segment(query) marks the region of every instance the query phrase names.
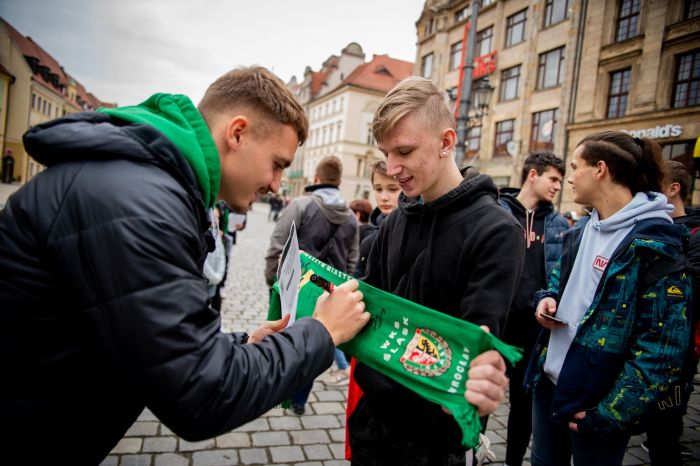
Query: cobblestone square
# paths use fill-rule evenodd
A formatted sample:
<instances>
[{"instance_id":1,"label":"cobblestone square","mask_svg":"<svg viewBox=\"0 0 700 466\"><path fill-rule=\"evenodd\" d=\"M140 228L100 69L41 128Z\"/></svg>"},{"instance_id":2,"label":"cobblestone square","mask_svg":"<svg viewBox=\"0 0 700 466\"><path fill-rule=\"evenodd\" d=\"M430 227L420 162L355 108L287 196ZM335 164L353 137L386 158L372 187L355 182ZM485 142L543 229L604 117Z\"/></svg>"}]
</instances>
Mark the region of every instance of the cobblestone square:
<instances>
[{"instance_id":1,"label":"cobblestone square","mask_svg":"<svg viewBox=\"0 0 700 466\"><path fill-rule=\"evenodd\" d=\"M347 393L347 386L327 386L316 380L305 416L296 416L280 408L272 409L260 418L212 440L191 443L178 438L149 411L145 410L108 457L103 461L102 466L142 465L147 466L261 465L267 464L337 466L350 464L342 459L344 450L344 409ZM268 205L257 203L249 214L247 228L238 234L237 244L233 249L222 312L222 326L227 331L253 331L266 318L268 293L263 277L264 257L273 225L267 221ZM685 430L681 441L691 448L693 455L686 464L700 466L700 384L697 377L695 388L685 420ZM508 407L504 404L490 418L487 433L492 442L491 449L496 455L495 464L502 464L505 456L505 442ZM650 461L647 454L640 446L643 436L636 436L630 441L623 465L629 466L644 465Z\"/></svg>"}]
</instances>

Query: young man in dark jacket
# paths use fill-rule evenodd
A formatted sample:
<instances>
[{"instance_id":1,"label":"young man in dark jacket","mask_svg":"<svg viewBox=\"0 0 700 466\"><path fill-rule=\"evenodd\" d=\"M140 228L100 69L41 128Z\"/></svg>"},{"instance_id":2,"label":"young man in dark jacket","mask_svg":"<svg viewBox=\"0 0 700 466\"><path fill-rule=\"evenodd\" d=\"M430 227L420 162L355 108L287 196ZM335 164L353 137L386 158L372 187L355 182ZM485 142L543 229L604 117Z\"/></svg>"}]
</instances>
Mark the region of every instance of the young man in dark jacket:
<instances>
[{"instance_id":1,"label":"young man in dark jacket","mask_svg":"<svg viewBox=\"0 0 700 466\"><path fill-rule=\"evenodd\" d=\"M535 292L547 287L547 279L561 255L562 232L568 229L567 220L555 211L552 201L559 192L565 171L563 161L550 152L538 152L528 156L523 163L520 189L502 188L499 203L518 220L525 231L526 249L523 274L509 312L503 340L524 349L525 358L509 371L509 399L511 408L508 419L506 461L507 466L517 466L521 464L530 440L532 424L532 403L530 394L523 388L523 380L528 359L541 328L535 319L532 301Z\"/></svg>"},{"instance_id":2,"label":"young man in dark jacket","mask_svg":"<svg viewBox=\"0 0 700 466\"><path fill-rule=\"evenodd\" d=\"M394 177L403 191L398 208L387 217L380 229L370 254L365 281L371 285L444 313L487 327L496 335L501 334L522 268L525 247L522 230L513 217L497 205L497 188L488 176L478 175L465 180L451 155L455 142L454 117L446 106L442 95L430 81L419 77L409 77L400 82L385 98L375 113L373 131L379 147L387 159L387 175ZM364 394L348 422L353 464L367 465L406 464L465 464L465 449L460 445L461 433L454 419L439 406L429 402L360 362L354 374ZM472 361L467 388L478 386L484 390L474 399L467 393L468 401L483 403L478 412L483 415L495 409L502 399L506 382L504 361L498 353L490 351L478 356ZM490 373L490 382L478 383L475 378L480 373Z\"/></svg>"},{"instance_id":3,"label":"young man in dark jacket","mask_svg":"<svg viewBox=\"0 0 700 466\"><path fill-rule=\"evenodd\" d=\"M296 227L300 249L342 271L352 275L359 257L359 233L357 219L340 194L339 188L342 177L342 163L336 156L326 156L318 164L315 171L314 184L305 188L305 196L292 200L281 215L272 234L266 258L265 276L268 286L272 286L275 280L278 262L293 221ZM307 400L312 387L313 380L292 396L292 411L298 415L304 414ZM348 363L343 352L335 349L337 369L349 376Z\"/></svg>"},{"instance_id":4,"label":"young man in dark jacket","mask_svg":"<svg viewBox=\"0 0 700 466\"><path fill-rule=\"evenodd\" d=\"M352 281L320 299L315 319L305 319L283 331L289 317L263 326L251 335L222 333L219 314L210 308L202 264L213 243L206 209L222 198L237 212L245 212L258 194L278 190L282 171L292 162L297 146L306 139L308 123L303 111L281 81L261 66L230 71L211 85L197 109L186 96L157 94L138 106L75 114L34 127L23 137L27 152L48 168L11 196L0 216L0 422L0 449L7 464L99 464L146 406L171 430L190 441L219 435L262 414L325 370L332 361L334 346L351 338L370 318ZM65 447L80 437L81 448Z\"/></svg>"}]
</instances>

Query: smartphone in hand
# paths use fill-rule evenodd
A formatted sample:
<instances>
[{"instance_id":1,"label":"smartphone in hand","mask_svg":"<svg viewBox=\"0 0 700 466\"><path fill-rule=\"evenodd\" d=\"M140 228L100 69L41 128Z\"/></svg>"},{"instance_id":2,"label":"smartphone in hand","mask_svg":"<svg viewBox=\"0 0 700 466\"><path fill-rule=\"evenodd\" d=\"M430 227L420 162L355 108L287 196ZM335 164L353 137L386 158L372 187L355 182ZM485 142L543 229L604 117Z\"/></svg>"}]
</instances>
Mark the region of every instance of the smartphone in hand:
<instances>
[{"instance_id":1,"label":"smartphone in hand","mask_svg":"<svg viewBox=\"0 0 700 466\"><path fill-rule=\"evenodd\" d=\"M542 317L551 321L554 322L566 325L568 325L568 322L564 320L551 315L546 313L541 313Z\"/></svg>"}]
</instances>

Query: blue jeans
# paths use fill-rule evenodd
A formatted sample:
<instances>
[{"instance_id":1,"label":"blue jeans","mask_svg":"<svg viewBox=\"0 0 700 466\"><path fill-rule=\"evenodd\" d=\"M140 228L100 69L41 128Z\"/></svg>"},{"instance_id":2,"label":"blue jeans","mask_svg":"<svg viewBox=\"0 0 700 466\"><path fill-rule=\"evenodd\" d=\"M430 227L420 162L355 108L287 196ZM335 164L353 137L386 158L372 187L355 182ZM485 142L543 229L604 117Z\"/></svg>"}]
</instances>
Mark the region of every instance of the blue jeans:
<instances>
[{"instance_id":1,"label":"blue jeans","mask_svg":"<svg viewBox=\"0 0 700 466\"><path fill-rule=\"evenodd\" d=\"M291 398L292 406L301 406L303 407L306 403L313 386L313 381L303 387L297 392L292 395Z\"/></svg>"},{"instance_id":2,"label":"blue jeans","mask_svg":"<svg viewBox=\"0 0 700 466\"><path fill-rule=\"evenodd\" d=\"M338 369L341 370L346 370L349 366L345 353L337 348L335 348L335 361Z\"/></svg>"},{"instance_id":3,"label":"blue jeans","mask_svg":"<svg viewBox=\"0 0 700 466\"><path fill-rule=\"evenodd\" d=\"M553 422L551 407L555 385L543 374L533 392L533 431L531 461L532 466L552 466L569 465L573 455L574 466L618 466L622 463L629 438L629 434L599 436L594 434L580 434L570 430L567 423Z\"/></svg>"}]
</instances>

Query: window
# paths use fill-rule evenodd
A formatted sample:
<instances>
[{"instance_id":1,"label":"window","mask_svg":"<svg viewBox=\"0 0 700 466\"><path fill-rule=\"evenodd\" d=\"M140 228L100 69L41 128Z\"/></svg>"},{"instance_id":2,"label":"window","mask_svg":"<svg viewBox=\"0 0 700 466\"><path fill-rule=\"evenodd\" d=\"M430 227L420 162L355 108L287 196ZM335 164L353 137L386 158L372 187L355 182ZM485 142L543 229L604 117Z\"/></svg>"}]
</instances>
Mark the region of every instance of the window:
<instances>
[{"instance_id":1,"label":"window","mask_svg":"<svg viewBox=\"0 0 700 466\"><path fill-rule=\"evenodd\" d=\"M336 140L339 141L341 140L341 132L342 124L341 122L337 122L336 125Z\"/></svg>"},{"instance_id":2,"label":"window","mask_svg":"<svg viewBox=\"0 0 700 466\"><path fill-rule=\"evenodd\" d=\"M640 6L641 0L620 0L620 6L618 14L617 26L616 30L615 41L622 41L637 36L640 11Z\"/></svg>"},{"instance_id":3,"label":"window","mask_svg":"<svg viewBox=\"0 0 700 466\"><path fill-rule=\"evenodd\" d=\"M465 144L465 158L472 158L478 155L480 150L481 130L481 126L474 126L468 129Z\"/></svg>"},{"instance_id":4,"label":"window","mask_svg":"<svg viewBox=\"0 0 700 466\"><path fill-rule=\"evenodd\" d=\"M692 19L700 16L700 0L686 0L685 4L684 19Z\"/></svg>"},{"instance_id":5,"label":"window","mask_svg":"<svg viewBox=\"0 0 700 466\"><path fill-rule=\"evenodd\" d=\"M560 22L566 19L568 15L569 0L546 0L544 16L544 27L548 27L552 25Z\"/></svg>"},{"instance_id":6,"label":"window","mask_svg":"<svg viewBox=\"0 0 700 466\"><path fill-rule=\"evenodd\" d=\"M434 30L434 18L430 18L426 23L425 28L425 34L426 36L432 34Z\"/></svg>"},{"instance_id":7,"label":"window","mask_svg":"<svg viewBox=\"0 0 700 466\"><path fill-rule=\"evenodd\" d=\"M433 57L433 53L429 53L422 58L421 69L421 76L427 79L431 77L432 73Z\"/></svg>"},{"instance_id":8,"label":"window","mask_svg":"<svg viewBox=\"0 0 700 466\"><path fill-rule=\"evenodd\" d=\"M487 54L492 51L493 39L493 25L477 33L476 42L476 56L479 57Z\"/></svg>"},{"instance_id":9,"label":"window","mask_svg":"<svg viewBox=\"0 0 700 466\"><path fill-rule=\"evenodd\" d=\"M677 108L693 106L700 104L700 49L678 56L677 67L675 75L675 79L673 97L673 107Z\"/></svg>"},{"instance_id":10,"label":"window","mask_svg":"<svg viewBox=\"0 0 700 466\"><path fill-rule=\"evenodd\" d=\"M662 143L660 144L662 148L662 159L667 160L672 160L684 163L692 175L696 172L693 163L693 151L696 143L696 139L691 140L686 140L674 141L666 144Z\"/></svg>"},{"instance_id":11,"label":"window","mask_svg":"<svg viewBox=\"0 0 700 466\"><path fill-rule=\"evenodd\" d=\"M452 70L459 68L461 66L462 58L462 41L452 44L450 48L450 58L449 69Z\"/></svg>"},{"instance_id":12,"label":"window","mask_svg":"<svg viewBox=\"0 0 700 466\"><path fill-rule=\"evenodd\" d=\"M508 47L523 42L525 38L526 17L527 9L525 9L507 18L506 41L506 47Z\"/></svg>"},{"instance_id":13,"label":"window","mask_svg":"<svg viewBox=\"0 0 700 466\"><path fill-rule=\"evenodd\" d=\"M561 85L564 56L564 46L539 55L538 76L537 89L543 89Z\"/></svg>"},{"instance_id":14,"label":"window","mask_svg":"<svg viewBox=\"0 0 700 466\"><path fill-rule=\"evenodd\" d=\"M372 130L372 123L367 123L367 131L366 144L371 146L375 145L375 141Z\"/></svg>"},{"instance_id":15,"label":"window","mask_svg":"<svg viewBox=\"0 0 700 466\"><path fill-rule=\"evenodd\" d=\"M456 23L466 19L469 12L469 8L470 7L466 6L459 10L454 13L454 22Z\"/></svg>"},{"instance_id":16,"label":"window","mask_svg":"<svg viewBox=\"0 0 700 466\"><path fill-rule=\"evenodd\" d=\"M607 118L615 118L625 116L628 99L631 70L629 69L622 70L610 73L610 85L608 97Z\"/></svg>"},{"instance_id":17,"label":"window","mask_svg":"<svg viewBox=\"0 0 700 466\"><path fill-rule=\"evenodd\" d=\"M529 151L533 152L543 150L553 150L558 114L558 109L552 109L533 114L533 120Z\"/></svg>"},{"instance_id":18,"label":"window","mask_svg":"<svg viewBox=\"0 0 700 466\"><path fill-rule=\"evenodd\" d=\"M36 94L32 93L31 98L31 105L34 110L36 107Z\"/></svg>"},{"instance_id":19,"label":"window","mask_svg":"<svg viewBox=\"0 0 700 466\"><path fill-rule=\"evenodd\" d=\"M519 92L520 65L519 65L503 70L501 74L500 91L500 100L503 101L512 100L518 98Z\"/></svg>"},{"instance_id":20,"label":"window","mask_svg":"<svg viewBox=\"0 0 700 466\"><path fill-rule=\"evenodd\" d=\"M49 101L48 106L46 114L49 116L50 116L52 108L52 105Z\"/></svg>"},{"instance_id":21,"label":"window","mask_svg":"<svg viewBox=\"0 0 700 466\"><path fill-rule=\"evenodd\" d=\"M514 119L500 121L496 123L496 128L494 157L503 156L507 156L507 143L513 140L514 132Z\"/></svg>"}]
</instances>

